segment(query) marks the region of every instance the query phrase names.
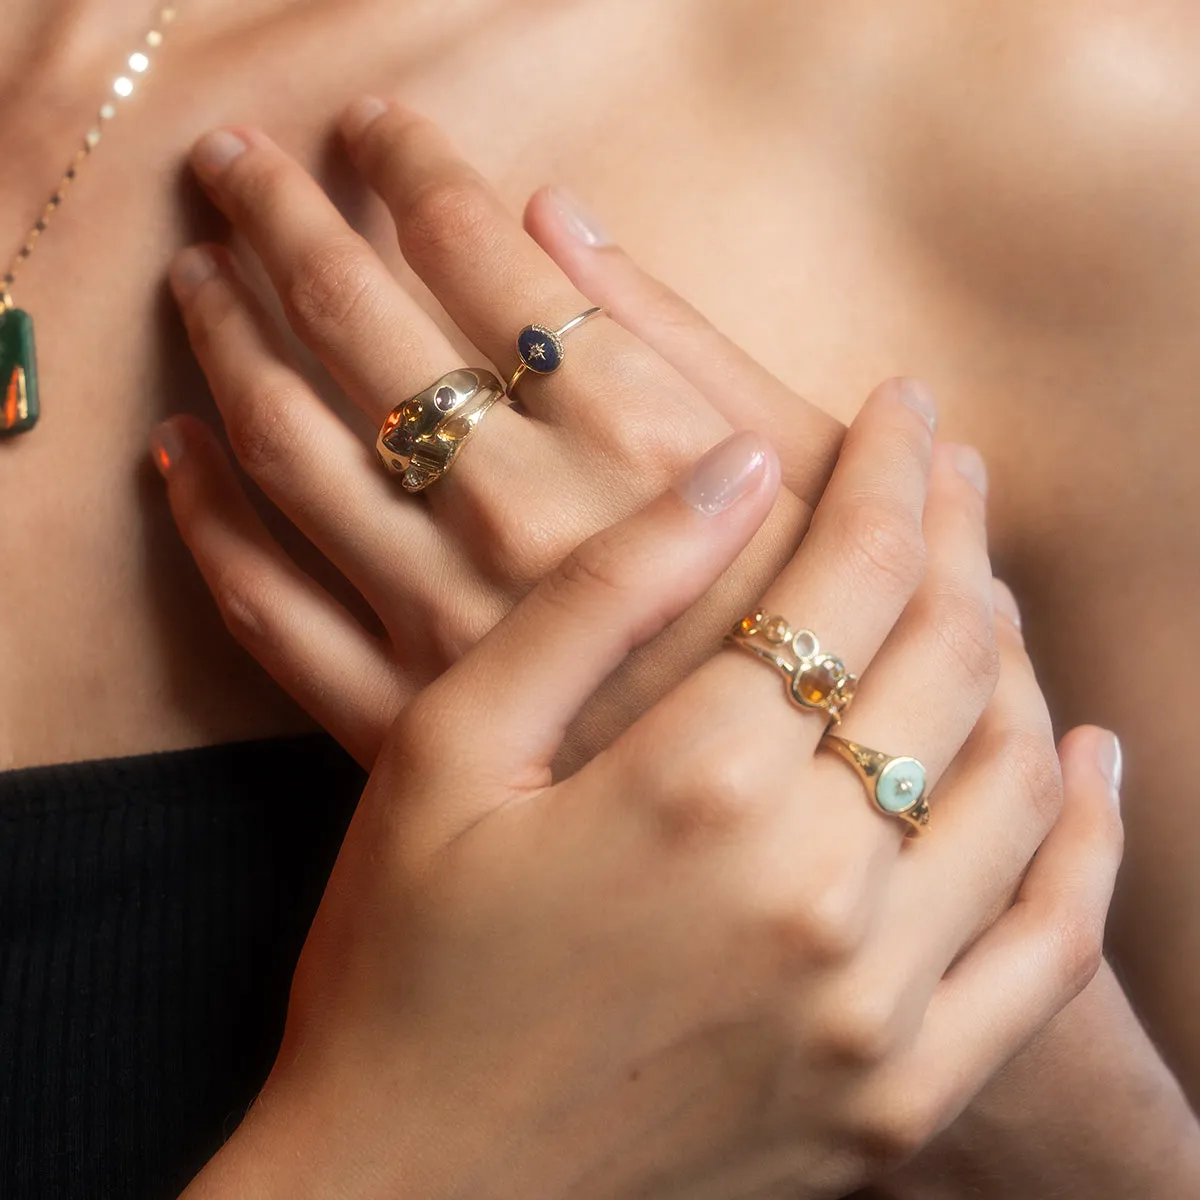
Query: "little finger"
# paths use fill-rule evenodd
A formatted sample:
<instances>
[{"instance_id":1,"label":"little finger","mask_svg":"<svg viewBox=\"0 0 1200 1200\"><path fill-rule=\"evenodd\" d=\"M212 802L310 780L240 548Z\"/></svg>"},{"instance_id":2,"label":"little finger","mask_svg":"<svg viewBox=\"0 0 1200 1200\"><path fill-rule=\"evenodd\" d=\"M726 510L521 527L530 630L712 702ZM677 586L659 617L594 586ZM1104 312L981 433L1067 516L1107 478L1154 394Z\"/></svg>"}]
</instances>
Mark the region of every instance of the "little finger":
<instances>
[{"instance_id":1,"label":"little finger","mask_svg":"<svg viewBox=\"0 0 1200 1200\"><path fill-rule=\"evenodd\" d=\"M431 517L420 505L404 504L373 454L320 399L287 359L268 316L239 278L227 252L218 247L194 247L179 256L171 277L194 351L207 378L239 462L270 498L370 600L395 589L389 570L398 549L438 570L447 552Z\"/></svg>"},{"instance_id":2,"label":"little finger","mask_svg":"<svg viewBox=\"0 0 1200 1200\"><path fill-rule=\"evenodd\" d=\"M999 672L992 604L992 576L987 546L984 465L976 452L966 446L936 446L923 525L927 556L927 572L899 621L859 683L853 706L833 735L892 756L909 756L918 760L867 781L875 803L894 812L927 798L972 732L994 689ZM823 743L831 759L835 741Z\"/></svg>"},{"instance_id":3,"label":"little finger","mask_svg":"<svg viewBox=\"0 0 1200 1200\"><path fill-rule=\"evenodd\" d=\"M981 1087L1086 986L1101 964L1104 928L1122 848L1122 826L1119 812L1120 750L1114 735L1093 727L1080 727L1065 735L1060 750L1065 789L1062 816L1040 848L1013 906L954 966L936 990L914 1046L887 1067L887 1077L874 1076L868 1084L882 1127L908 1126L898 1142L924 1143L961 1112Z\"/></svg>"},{"instance_id":4,"label":"little finger","mask_svg":"<svg viewBox=\"0 0 1200 1200\"><path fill-rule=\"evenodd\" d=\"M384 736L412 689L392 661L388 648L370 634L332 596L297 568L266 530L236 480L231 465L210 431L195 418L177 417L163 423L154 434L154 460L166 481L169 502L178 528L205 579L230 633L319 724L328 730L365 768L373 763Z\"/></svg>"}]
</instances>

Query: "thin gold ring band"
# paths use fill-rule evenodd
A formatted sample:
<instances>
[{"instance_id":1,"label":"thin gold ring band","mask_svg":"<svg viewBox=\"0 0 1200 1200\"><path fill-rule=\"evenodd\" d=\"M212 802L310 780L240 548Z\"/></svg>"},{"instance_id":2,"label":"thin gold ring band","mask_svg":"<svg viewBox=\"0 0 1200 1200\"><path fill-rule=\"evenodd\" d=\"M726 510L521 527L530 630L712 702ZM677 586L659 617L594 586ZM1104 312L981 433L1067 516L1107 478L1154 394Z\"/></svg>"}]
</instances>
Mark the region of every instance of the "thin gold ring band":
<instances>
[{"instance_id":1,"label":"thin gold ring band","mask_svg":"<svg viewBox=\"0 0 1200 1200\"><path fill-rule=\"evenodd\" d=\"M561 367L565 354L563 339L576 328L605 310L597 305L582 312L555 330L539 324L528 325L517 335L516 346L520 362L507 383L507 394L511 398L518 383L527 371L542 375L552 374Z\"/></svg>"}]
</instances>

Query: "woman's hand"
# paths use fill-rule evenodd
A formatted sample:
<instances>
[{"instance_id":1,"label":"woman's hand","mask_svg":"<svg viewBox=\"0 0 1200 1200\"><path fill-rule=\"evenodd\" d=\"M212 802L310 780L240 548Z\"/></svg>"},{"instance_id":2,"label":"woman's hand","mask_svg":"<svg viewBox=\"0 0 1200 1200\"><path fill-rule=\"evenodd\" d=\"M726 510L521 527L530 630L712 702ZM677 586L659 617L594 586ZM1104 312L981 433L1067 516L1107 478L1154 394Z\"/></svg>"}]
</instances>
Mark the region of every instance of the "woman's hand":
<instances>
[{"instance_id":1,"label":"woman's hand","mask_svg":"<svg viewBox=\"0 0 1200 1200\"><path fill-rule=\"evenodd\" d=\"M901 853L903 827L875 812L845 764L818 749L825 721L788 704L776 673L734 650L714 655L578 773L553 786L550 768L573 716L630 651L684 613L726 568L769 510L775 485L767 452L748 434L723 443L678 490L580 547L467 656L409 703L388 738L354 818L297 970L283 1047L265 1091L240 1131L188 1196L630 1197L838 1196L917 1148L953 1118L982 1083L1082 987L1095 968L1120 845L1112 736L1086 728L1068 736L1059 787L1044 704L1015 630L999 622L1000 683L990 698L971 662L933 653L943 634L920 595L931 575L986 613L991 589L979 492L933 444L929 423L898 388L884 388L864 406L802 548L763 598L764 608L801 618L863 673L844 734L925 761L933 788L936 830ZM867 556L852 535L865 513L889 513L892 554Z\"/></svg>"},{"instance_id":2,"label":"woman's hand","mask_svg":"<svg viewBox=\"0 0 1200 1200\"><path fill-rule=\"evenodd\" d=\"M357 107L343 124L353 161L389 204L406 261L462 331L442 331L308 175L260 132L224 130L201 141L193 158L199 177L261 263L293 330L361 411L343 421L307 382L228 254L217 247L191 250L172 274L187 326L243 468L374 609L384 634L376 638L284 554L243 497L219 447L198 422L176 418L161 431L158 459L167 472L172 509L232 631L294 697L366 765L407 696L437 676L584 538L638 508L732 427L713 400L747 426L772 408L789 411L789 493L729 576L596 696L572 733L565 759L584 762L717 646L724 629L763 591L797 545L841 443L842 427L800 400L696 318L685 350L664 331L665 358L611 319L594 320L570 335L564 368L545 379L527 374L518 391L522 411L493 408L449 475L420 498L408 497L384 474L371 449L375 432L393 407L450 369L488 359L506 376L515 364L514 335L530 320L557 326L591 304L429 123L401 110ZM530 216L545 238L550 197L543 195Z\"/></svg>"}]
</instances>

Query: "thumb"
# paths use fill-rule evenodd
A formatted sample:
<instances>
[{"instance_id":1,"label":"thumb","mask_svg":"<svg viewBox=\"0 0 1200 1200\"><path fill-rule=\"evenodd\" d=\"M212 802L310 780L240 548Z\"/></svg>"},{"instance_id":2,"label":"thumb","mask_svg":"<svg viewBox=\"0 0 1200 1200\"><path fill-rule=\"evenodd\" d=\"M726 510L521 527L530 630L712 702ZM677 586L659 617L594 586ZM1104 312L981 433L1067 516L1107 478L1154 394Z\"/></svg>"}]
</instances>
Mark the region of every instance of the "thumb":
<instances>
[{"instance_id":1,"label":"thumb","mask_svg":"<svg viewBox=\"0 0 1200 1200\"><path fill-rule=\"evenodd\" d=\"M653 638L704 594L745 547L768 514L779 488L778 463L773 451L754 433L733 434L706 454L682 480L635 515L584 542L467 655L423 692L397 724L398 735L432 750L431 762L454 761L457 791L470 806L462 780L473 774L521 787L545 787L568 725L602 682L638 646ZM403 732L415 712L420 730ZM447 758L440 760L438 745L443 740Z\"/></svg>"}]
</instances>

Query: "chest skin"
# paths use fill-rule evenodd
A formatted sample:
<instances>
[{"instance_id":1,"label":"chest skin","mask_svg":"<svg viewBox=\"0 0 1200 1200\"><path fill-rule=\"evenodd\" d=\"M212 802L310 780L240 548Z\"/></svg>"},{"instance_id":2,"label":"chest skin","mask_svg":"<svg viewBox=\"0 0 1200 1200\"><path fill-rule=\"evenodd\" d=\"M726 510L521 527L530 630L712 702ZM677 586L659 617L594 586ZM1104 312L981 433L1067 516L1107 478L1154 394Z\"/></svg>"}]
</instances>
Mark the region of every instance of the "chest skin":
<instances>
[{"instance_id":1,"label":"chest skin","mask_svg":"<svg viewBox=\"0 0 1200 1200\"><path fill-rule=\"evenodd\" d=\"M465 1L457 4L326 3L185 11L146 83L112 127L15 291L38 322L43 416L35 435L0 445L0 558L5 618L0 630L0 767L205 743L303 727L305 722L220 630L206 592L178 543L145 453L147 430L168 411L214 412L161 285L165 263L179 245L221 231L180 165L195 135L218 122L258 122L314 169L403 275L381 216L347 172L329 135L331 117L348 98L367 90L396 94L442 123L517 209L539 183L562 182L582 196L629 249L809 398L848 420L870 385L890 373L918 373L936 386L948 435L978 442L993 467L993 525L1000 556L1035 612L1062 579L1038 580L1039 562L1061 544L1047 516L1079 506L1111 477L1119 442L1104 414L1129 399L1096 364L1096 348L1112 360L1121 311L1101 290L1126 270L1112 255L1126 199L1108 185L1112 139L1137 134L1139 98L1112 97L1113 73L1086 61L1096 30L1048 24L1026 5L1000 18L988 7L967 6L952 20L936 5L609 0L566 4ZM18 167L0 178L0 213L14 243L89 115L90 94L46 117L40 96L9 87L0 158ZM1103 136L1075 122L1075 114L1115 108L1124 126Z\"/></svg>"},{"instance_id":2,"label":"chest skin","mask_svg":"<svg viewBox=\"0 0 1200 1200\"><path fill-rule=\"evenodd\" d=\"M536 186L557 181L580 195L630 251L807 398L848 421L872 384L894 373L925 377L941 400L943 434L979 445L991 468L990 518L995 564L1019 595L1027 639L1060 726L1088 719L1117 728L1125 739L1128 851L1113 925L1126 981L1195 1098L1200 1096L1199 975L1179 968L1200 956L1200 894L1192 865L1200 848L1200 818L1186 756L1166 753L1194 734L1194 686L1200 655L1193 596L1200 594L1200 487L1190 454L1200 432L1195 386L1200 374L1200 230L1193 197L1200 191L1200 12L1182 0L942 3L933 0L405 0L193 0L144 85L110 130L14 291L37 320L42 418L32 436L0 442L0 768L189 746L304 729L309 723L230 640L175 532L145 450L149 429L170 411L215 415L163 286L164 267L178 246L223 231L181 167L197 134L221 122L258 123L312 168L403 277L383 216L348 174L329 133L332 115L361 92L393 94L439 121L517 210ZM0 87L0 240L16 249L93 112L110 60L76 55L69 65L13 51ZM113 9L133 45L141 31L123 3Z\"/></svg>"}]
</instances>

